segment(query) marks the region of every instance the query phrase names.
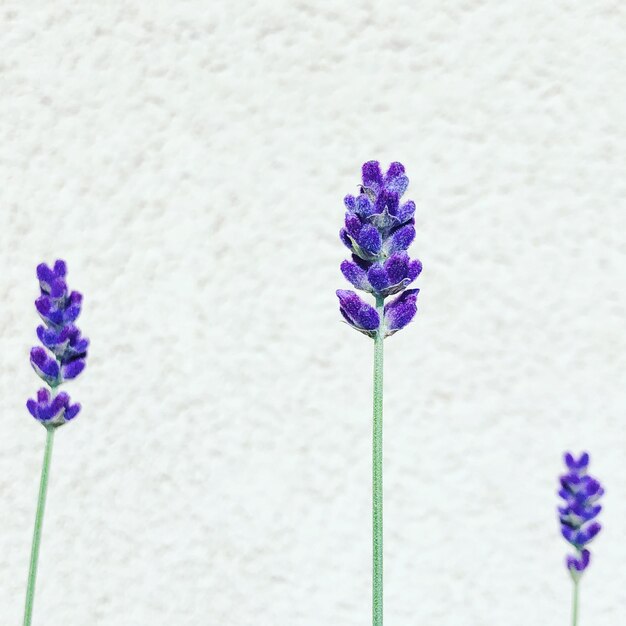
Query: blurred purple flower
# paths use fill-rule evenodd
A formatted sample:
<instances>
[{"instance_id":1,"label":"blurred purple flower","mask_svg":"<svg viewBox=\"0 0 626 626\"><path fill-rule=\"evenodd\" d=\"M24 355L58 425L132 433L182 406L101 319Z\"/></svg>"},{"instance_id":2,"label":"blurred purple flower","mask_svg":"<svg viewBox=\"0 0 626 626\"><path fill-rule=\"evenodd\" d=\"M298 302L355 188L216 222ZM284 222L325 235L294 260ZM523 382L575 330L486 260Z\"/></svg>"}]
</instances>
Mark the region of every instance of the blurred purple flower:
<instances>
[{"instance_id":1,"label":"blurred purple flower","mask_svg":"<svg viewBox=\"0 0 626 626\"><path fill-rule=\"evenodd\" d=\"M569 451L563 456L568 472L560 477L560 488L558 495L564 500L563 505L557 508L563 537L575 548L577 552L575 556L567 555L566 565L574 580L578 580L590 562L590 552L586 547L601 530L601 526L595 519L600 512L602 508L597 502L604 492L600 482L587 473L589 462L589 454L585 452L577 459Z\"/></svg>"},{"instance_id":2,"label":"blurred purple flower","mask_svg":"<svg viewBox=\"0 0 626 626\"><path fill-rule=\"evenodd\" d=\"M45 425L50 425L59 426L74 418L80 410L80 404L70 404L70 398L67 393L62 392L52 398L49 390L43 388L38 391L36 400L29 399L27 402L27 408L33 417Z\"/></svg>"},{"instance_id":3,"label":"blurred purple flower","mask_svg":"<svg viewBox=\"0 0 626 626\"><path fill-rule=\"evenodd\" d=\"M32 367L42 380L53 390L66 381L76 378L85 368L89 340L81 336L81 332L74 323L81 311L82 295L76 291L68 292L66 281L67 268L65 261L57 260L51 268L43 263L36 268L41 293L35 302L35 306L44 324L37 327L37 335L44 347L35 347L31 349L30 360ZM27 407L31 414L42 423L47 425L58 426L74 418L81 407L77 404L69 405L69 395L63 393L53 396L43 388L38 393L37 400L28 400Z\"/></svg>"}]
</instances>

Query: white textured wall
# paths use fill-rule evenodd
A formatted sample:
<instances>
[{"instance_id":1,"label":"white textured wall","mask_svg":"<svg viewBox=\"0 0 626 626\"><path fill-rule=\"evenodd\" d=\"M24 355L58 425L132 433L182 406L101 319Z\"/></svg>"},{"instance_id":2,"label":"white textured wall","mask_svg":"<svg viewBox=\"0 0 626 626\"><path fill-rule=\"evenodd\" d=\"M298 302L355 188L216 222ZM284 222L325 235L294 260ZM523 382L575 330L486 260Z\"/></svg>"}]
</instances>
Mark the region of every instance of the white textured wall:
<instances>
[{"instance_id":1,"label":"white textured wall","mask_svg":"<svg viewBox=\"0 0 626 626\"><path fill-rule=\"evenodd\" d=\"M34 266L41 260L68 259L70 284L86 294L82 327L93 342L88 369L68 390L84 405L81 417L57 434L37 591L36 624L48 626L362 626L370 620L370 436L371 342L339 323L334 289L346 286L337 268L345 253L337 239L344 193L355 191L361 162L373 158L404 161L412 181L408 194L418 205L416 252L424 262L418 321L386 343L386 615L389 625L559 625L569 620L570 583L561 563L567 550L554 521L555 483L563 449L590 449L594 471L607 483L604 524L582 592L584 626L614 626L626 621L626 322L626 8L617 1L502 2L498 0L361 2L274 1L81 3L76 2L0 2L0 360L0 513L0 623L20 624L44 432L27 414L23 403L39 386L26 358L36 327Z\"/></svg>"}]
</instances>

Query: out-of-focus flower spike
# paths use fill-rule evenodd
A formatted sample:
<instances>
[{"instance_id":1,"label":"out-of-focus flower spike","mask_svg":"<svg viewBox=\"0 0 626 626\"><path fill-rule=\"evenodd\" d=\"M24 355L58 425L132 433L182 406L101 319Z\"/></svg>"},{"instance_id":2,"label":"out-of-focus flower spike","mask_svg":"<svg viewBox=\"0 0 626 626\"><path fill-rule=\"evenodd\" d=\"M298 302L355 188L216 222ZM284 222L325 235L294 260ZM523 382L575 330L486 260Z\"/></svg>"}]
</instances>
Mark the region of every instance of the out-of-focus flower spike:
<instances>
[{"instance_id":1,"label":"out-of-focus flower spike","mask_svg":"<svg viewBox=\"0 0 626 626\"><path fill-rule=\"evenodd\" d=\"M569 452L565 452L563 459L568 472L559 478L562 487L558 492L564 503L556 508L561 526L561 533L565 540L573 546L578 553L574 556L568 556L565 565L576 583L589 564L590 560L590 554L586 547L601 531L601 525L595 519L602 510L601 505L597 504L597 500L603 495L604 491L599 481L588 474L589 454L585 452L577 458Z\"/></svg>"},{"instance_id":2,"label":"out-of-focus flower spike","mask_svg":"<svg viewBox=\"0 0 626 626\"><path fill-rule=\"evenodd\" d=\"M52 268L44 263L38 265L36 271L42 295L35 301L36 308L45 325L37 326L37 336L45 348L35 347L31 350L30 361L33 368L43 381L54 389L65 381L76 378L85 368L89 340L81 336L81 332L74 323L80 314L82 303L82 295L76 291L68 292L65 280L67 269L65 262L59 259L54 264ZM27 405L29 412L41 422L49 426L57 426L76 416L80 408L80 405L70 405L68 394L60 393L52 398L46 390L39 390L37 400L28 400Z\"/></svg>"}]
</instances>

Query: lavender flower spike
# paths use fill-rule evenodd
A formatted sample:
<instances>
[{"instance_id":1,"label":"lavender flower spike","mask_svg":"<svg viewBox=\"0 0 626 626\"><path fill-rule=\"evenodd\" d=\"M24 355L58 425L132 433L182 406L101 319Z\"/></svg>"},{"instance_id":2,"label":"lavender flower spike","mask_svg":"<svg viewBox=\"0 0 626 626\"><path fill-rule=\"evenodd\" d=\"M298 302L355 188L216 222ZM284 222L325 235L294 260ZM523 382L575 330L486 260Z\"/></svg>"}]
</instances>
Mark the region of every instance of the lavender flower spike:
<instances>
[{"instance_id":1,"label":"lavender flower spike","mask_svg":"<svg viewBox=\"0 0 626 626\"><path fill-rule=\"evenodd\" d=\"M31 415L45 427L47 431L31 554L23 625L31 626L34 601L34 596L43 521L54 435L57 428L74 419L80 411L80 405L71 403L69 395L65 392L57 393L57 388L66 381L76 378L85 368L89 340L83 337L75 322L81 312L82 295L76 291L68 292L66 280L67 269L65 261L57 260L51 268L42 263L37 268L37 277L39 281L40 295L35 302L36 309L44 323L37 328L37 335L43 346L33 347L30 353L30 362L37 375L50 387L38 390L36 399L28 399L26 406Z\"/></svg>"},{"instance_id":2,"label":"lavender flower spike","mask_svg":"<svg viewBox=\"0 0 626 626\"><path fill-rule=\"evenodd\" d=\"M58 259L52 268L43 263L36 268L41 293L35 302L35 306L44 323L37 328L37 335L44 347L35 347L31 350L30 359L32 367L44 382L54 389L64 382L76 378L85 368L89 340L83 337L75 322L81 312L82 295L76 291L68 292L66 281L67 268L64 261Z\"/></svg>"},{"instance_id":3,"label":"lavender flower spike","mask_svg":"<svg viewBox=\"0 0 626 626\"><path fill-rule=\"evenodd\" d=\"M401 203L401 197L409 184L403 164L396 162L392 163L384 176L377 161L369 161L363 165L361 190L357 196L348 195L343 199L346 210L344 227L340 232L340 239L352 254L350 260L342 261L341 270L344 276L355 288L372 294L380 306L386 297L403 292L421 273L423 267L419 260L410 258L407 249L415 237L414 219L415 203L411 200ZM380 332L386 337L393 334L408 324L413 318L417 309L415 304L418 290L413 290L410 297L398 298L390 305L390 320L384 320L381 314L379 320L384 322ZM346 317L342 297L338 291L341 312ZM347 320L356 329L363 332L363 328ZM366 332L372 338L374 333Z\"/></svg>"},{"instance_id":4,"label":"lavender flower spike","mask_svg":"<svg viewBox=\"0 0 626 626\"><path fill-rule=\"evenodd\" d=\"M383 626L383 490L382 479L383 467L382 444L383 365L383 343L385 338L394 334L409 324L416 314L418 289L407 289L421 273L422 265L418 259L411 259L407 251L415 236L414 220L415 202L400 200L409 183L403 164L397 162L391 163L384 176L377 161L369 161L362 166L362 179L357 196L347 195L344 200L346 210L344 225L340 232L340 239L351 253L351 258L343 261L340 268L346 280L357 289L371 294L375 301L375 307L362 300L353 290L337 290L341 314L349 326L374 340L373 481L373 626ZM396 297L385 305L385 298Z\"/></svg>"},{"instance_id":5,"label":"lavender flower spike","mask_svg":"<svg viewBox=\"0 0 626 626\"><path fill-rule=\"evenodd\" d=\"M564 456L567 472L560 477L560 487L558 494L564 501L562 506L557 507L558 516L560 521L562 536L576 549L576 555L567 555L565 563L574 583L573 624L577 625L578 605L578 585L583 573L590 564L591 555L586 546L600 533L601 525L595 520L602 508L598 501L605 492L599 481L588 474L589 454L585 452L577 459L568 451Z\"/></svg>"}]
</instances>

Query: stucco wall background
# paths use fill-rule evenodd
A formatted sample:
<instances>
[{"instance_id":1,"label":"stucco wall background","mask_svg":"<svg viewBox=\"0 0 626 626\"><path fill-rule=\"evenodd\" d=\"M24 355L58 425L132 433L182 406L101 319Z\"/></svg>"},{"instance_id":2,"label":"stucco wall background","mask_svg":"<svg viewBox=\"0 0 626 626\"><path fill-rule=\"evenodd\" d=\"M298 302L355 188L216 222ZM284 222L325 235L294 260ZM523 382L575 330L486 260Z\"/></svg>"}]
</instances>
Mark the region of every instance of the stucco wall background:
<instances>
[{"instance_id":1,"label":"stucco wall background","mask_svg":"<svg viewBox=\"0 0 626 626\"><path fill-rule=\"evenodd\" d=\"M35 339L35 264L61 257L68 261L70 285L86 294L81 326L93 342L87 371L67 390L84 406L80 418L56 437L35 610L37 625L361 626L370 620L370 437L372 343L340 323L334 290L347 286L337 268L345 253L337 238L344 194L355 191L362 161L405 162L411 181L408 196L417 202L417 239L411 250L424 262L417 322L386 342L385 455L386 622L395 625L568 624L571 584L562 564L567 549L554 518L556 481L563 449L591 451L593 472L606 482L604 526L582 589L583 624L614 626L626 621L626 345L625 332L626 10L620 2L312 2L224 2L118 3L0 2L0 295L0 416L0 612L2 624L20 624L44 434L23 406L39 385L26 356Z\"/></svg>"}]
</instances>

